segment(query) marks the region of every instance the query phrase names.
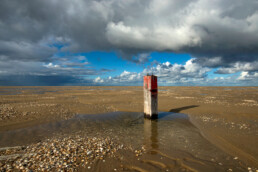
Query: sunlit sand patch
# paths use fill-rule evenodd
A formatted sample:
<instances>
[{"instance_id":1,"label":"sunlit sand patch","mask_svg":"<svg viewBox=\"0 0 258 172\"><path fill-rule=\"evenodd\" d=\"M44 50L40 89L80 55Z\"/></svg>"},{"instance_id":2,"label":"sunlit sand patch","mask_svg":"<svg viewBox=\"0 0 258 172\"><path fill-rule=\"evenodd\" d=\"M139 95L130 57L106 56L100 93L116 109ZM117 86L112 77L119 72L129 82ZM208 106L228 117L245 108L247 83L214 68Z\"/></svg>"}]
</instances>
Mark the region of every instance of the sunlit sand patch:
<instances>
[{"instance_id":1,"label":"sunlit sand patch","mask_svg":"<svg viewBox=\"0 0 258 172\"><path fill-rule=\"evenodd\" d=\"M253 103L258 103L254 100L244 100L244 102Z\"/></svg>"},{"instance_id":2,"label":"sunlit sand patch","mask_svg":"<svg viewBox=\"0 0 258 172\"><path fill-rule=\"evenodd\" d=\"M216 123L219 125L223 125L229 129L236 129L245 130L249 130L251 129L251 125L247 123L241 122L230 122L226 120L223 118L217 118L213 116L215 115L204 115L200 117L199 117L203 122L207 122ZM253 127L255 127L254 125Z\"/></svg>"},{"instance_id":3,"label":"sunlit sand patch","mask_svg":"<svg viewBox=\"0 0 258 172\"><path fill-rule=\"evenodd\" d=\"M243 103L238 103L235 105L246 106L250 106L250 107L254 106L258 106L258 105L257 101L253 100L243 100Z\"/></svg>"},{"instance_id":4,"label":"sunlit sand patch","mask_svg":"<svg viewBox=\"0 0 258 172\"><path fill-rule=\"evenodd\" d=\"M206 97L206 99L216 99L216 97Z\"/></svg>"},{"instance_id":5,"label":"sunlit sand patch","mask_svg":"<svg viewBox=\"0 0 258 172\"><path fill-rule=\"evenodd\" d=\"M194 99L194 97L174 97L177 99Z\"/></svg>"},{"instance_id":6,"label":"sunlit sand patch","mask_svg":"<svg viewBox=\"0 0 258 172\"><path fill-rule=\"evenodd\" d=\"M57 104L53 104L52 102L52 104L48 103L25 103L27 104L23 104L20 106L27 107L52 107L57 106Z\"/></svg>"},{"instance_id":7,"label":"sunlit sand patch","mask_svg":"<svg viewBox=\"0 0 258 172\"><path fill-rule=\"evenodd\" d=\"M56 99L56 97L42 97L42 99Z\"/></svg>"}]
</instances>

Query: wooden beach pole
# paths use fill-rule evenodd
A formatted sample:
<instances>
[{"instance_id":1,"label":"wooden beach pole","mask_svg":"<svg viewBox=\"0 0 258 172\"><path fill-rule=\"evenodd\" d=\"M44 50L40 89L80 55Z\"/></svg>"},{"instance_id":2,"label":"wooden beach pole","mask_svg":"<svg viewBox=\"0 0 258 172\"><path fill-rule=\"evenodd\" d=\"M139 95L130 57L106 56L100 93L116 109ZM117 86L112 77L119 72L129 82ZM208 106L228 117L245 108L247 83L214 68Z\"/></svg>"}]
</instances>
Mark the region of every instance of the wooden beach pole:
<instances>
[{"instance_id":1,"label":"wooden beach pole","mask_svg":"<svg viewBox=\"0 0 258 172\"><path fill-rule=\"evenodd\" d=\"M143 87L144 91L144 116L147 118L154 119L158 118L158 89L157 80L157 76L151 75L146 75L148 76L144 76L144 83Z\"/></svg>"}]
</instances>

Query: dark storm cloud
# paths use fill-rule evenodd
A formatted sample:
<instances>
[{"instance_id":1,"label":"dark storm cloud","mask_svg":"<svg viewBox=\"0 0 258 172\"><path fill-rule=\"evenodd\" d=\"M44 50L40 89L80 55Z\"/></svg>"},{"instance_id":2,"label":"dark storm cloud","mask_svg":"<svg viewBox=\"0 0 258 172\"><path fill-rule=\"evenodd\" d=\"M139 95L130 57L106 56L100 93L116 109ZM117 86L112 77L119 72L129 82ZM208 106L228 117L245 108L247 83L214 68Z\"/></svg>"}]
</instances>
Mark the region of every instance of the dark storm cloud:
<instances>
[{"instance_id":1,"label":"dark storm cloud","mask_svg":"<svg viewBox=\"0 0 258 172\"><path fill-rule=\"evenodd\" d=\"M78 66L76 63L70 63L68 60L64 63L56 64L50 63L34 62L25 62L16 60L8 61L0 61L0 85L20 85L27 86L32 85L30 86L37 85L90 85L93 83L91 79L88 78L89 76L100 75L111 70L107 69L101 69L97 70L85 65L87 65L86 61L82 67L81 62Z\"/></svg>"},{"instance_id":2,"label":"dark storm cloud","mask_svg":"<svg viewBox=\"0 0 258 172\"><path fill-rule=\"evenodd\" d=\"M55 59L53 55L59 51L73 53L93 51L112 51L114 50L124 58L139 63L143 63L148 61L148 57L140 54L147 54L153 51L160 51L179 52L189 53L197 59L192 62L207 67L222 67L217 73L233 72L227 68L235 68L236 64L242 66L247 63L258 62L258 1L254 0L219 0L215 1L201 0L132 0L128 1L114 0L100 0L96 1L88 0L11 0L1 0L0 11L0 61L11 62L6 65L11 67L7 73L11 73L12 68L13 75L21 70L11 66L15 60L18 63L26 62L37 63L38 70L32 65L34 73L43 73L41 69L43 65L38 63L58 65L54 63ZM61 68L48 68L48 72L63 75L65 69ZM72 61L67 67L78 66L84 66ZM0 68L0 75L6 74L6 70ZM60 51L55 45L61 45ZM88 69L83 73L89 73ZM31 73L28 69L27 74ZM256 71L253 67L252 71Z\"/></svg>"},{"instance_id":3,"label":"dark storm cloud","mask_svg":"<svg viewBox=\"0 0 258 172\"><path fill-rule=\"evenodd\" d=\"M4 60L11 60L30 61L50 61L50 57L56 52L56 49L54 48L49 47L45 46L41 46L36 43L35 44L27 42L23 42L5 41L0 41L0 50L1 58Z\"/></svg>"},{"instance_id":4,"label":"dark storm cloud","mask_svg":"<svg viewBox=\"0 0 258 172\"><path fill-rule=\"evenodd\" d=\"M66 47L67 50L78 51L103 50L115 49L129 53L137 51L151 51L155 50L162 51L168 50L173 51L194 53L198 56L212 57L217 56L224 58L226 62L237 60L252 61L257 58L258 46L258 5L257 1L249 0L209 1L205 0L163 1L154 0L150 1L141 0L125 1L115 0L85 1L81 0L71 1L66 0L62 1L38 0L2 0L0 9L1 25L1 44L21 44L20 47L24 47L29 44L35 44L42 46L41 42L49 43L54 42L56 38L62 38L68 40L70 46ZM12 58L17 54L23 52L14 50L12 54L7 48L2 47L1 53ZM45 58L49 55L44 54ZM34 51L38 51L36 47Z\"/></svg>"},{"instance_id":5,"label":"dark storm cloud","mask_svg":"<svg viewBox=\"0 0 258 172\"><path fill-rule=\"evenodd\" d=\"M0 82L2 86L11 86L15 85L20 86L54 86L73 85L93 85L92 80L82 78L73 76L65 75L60 75L56 76L51 75L47 76L27 75L3 75L5 76L0 76Z\"/></svg>"}]
</instances>

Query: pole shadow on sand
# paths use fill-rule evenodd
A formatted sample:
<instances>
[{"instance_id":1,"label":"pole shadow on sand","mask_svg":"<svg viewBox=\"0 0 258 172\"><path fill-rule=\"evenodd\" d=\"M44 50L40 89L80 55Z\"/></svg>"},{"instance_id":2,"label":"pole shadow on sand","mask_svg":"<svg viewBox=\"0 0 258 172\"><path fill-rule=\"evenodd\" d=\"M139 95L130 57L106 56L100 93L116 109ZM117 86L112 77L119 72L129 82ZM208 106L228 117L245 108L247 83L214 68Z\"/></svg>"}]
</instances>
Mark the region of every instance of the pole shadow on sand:
<instances>
[{"instance_id":1,"label":"pole shadow on sand","mask_svg":"<svg viewBox=\"0 0 258 172\"><path fill-rule=\"evenodd\" d=\"M192 108L199 107L199 105L189 105L191 106L186 106L174 109L169 110L169 112L179 113L183 110L191 109Z\"/></svg>"},{"instance_id":2,"label":"pole shadow on sand","mask_svg":"<svg viewBox=\"0 0 258 172\"><path fill-rule=\"evenodd\" d=\"M159 119L160 119L173 114L175 113L179 113L183 110L191 109L192 108L199 107L199 105L189 105L191 106L186 106L178 108L172 109L167 112L163 112L159 113L158 118ZM170 113L171 112L173 113Z\"/></svg>"}]
</instances>

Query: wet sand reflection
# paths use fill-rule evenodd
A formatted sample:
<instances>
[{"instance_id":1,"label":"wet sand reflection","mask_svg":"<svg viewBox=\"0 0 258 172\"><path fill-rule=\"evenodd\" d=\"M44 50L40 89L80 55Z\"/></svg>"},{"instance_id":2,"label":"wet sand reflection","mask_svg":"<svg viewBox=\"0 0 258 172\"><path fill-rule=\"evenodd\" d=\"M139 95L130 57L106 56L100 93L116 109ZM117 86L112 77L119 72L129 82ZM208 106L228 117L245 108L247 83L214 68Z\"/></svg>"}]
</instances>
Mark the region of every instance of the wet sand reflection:
<instances>
[{"instance_id":1,"label":"wet sand reflection","mask_svg":"<svg viewBox=\"0 0 258 172\"><path fill-rule=\"evenodd\" d=\"M158 134L158 129L157 120L144 119L144 144L146 149L149 150L150 150L151 155L152 154L157 154L155 150L157 150L159 149Z\"/></svg>"}]
</instances>

